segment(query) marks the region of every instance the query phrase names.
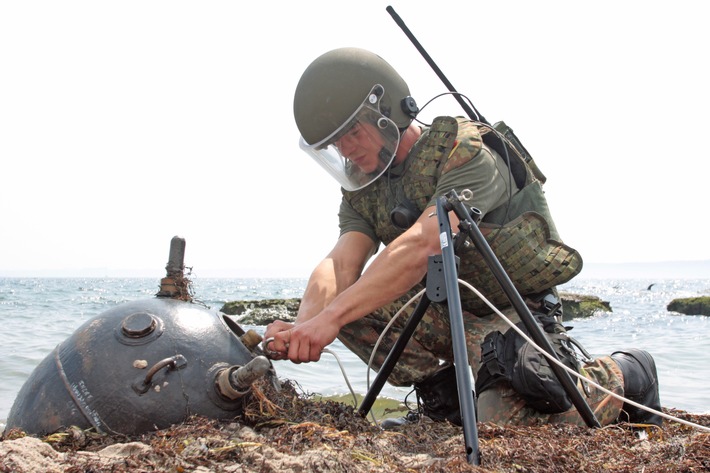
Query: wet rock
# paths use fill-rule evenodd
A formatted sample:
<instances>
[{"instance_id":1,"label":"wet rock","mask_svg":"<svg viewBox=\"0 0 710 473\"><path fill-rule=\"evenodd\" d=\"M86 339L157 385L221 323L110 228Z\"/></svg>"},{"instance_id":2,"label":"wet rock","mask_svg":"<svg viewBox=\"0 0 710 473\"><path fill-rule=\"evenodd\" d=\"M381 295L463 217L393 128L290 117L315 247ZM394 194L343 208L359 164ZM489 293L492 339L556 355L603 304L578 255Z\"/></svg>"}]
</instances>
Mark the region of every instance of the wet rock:
<instances>
[{"instance_id":1,"label":"wet rock","mask_svg":"<svg viewBox=\"0 0 710 473\"><path fill-rule=\"evenodd\" d=\"M579 318L591 317L600 312L613 312L610 303L602 300L596 296L577 294L564 292L560 292L559 295L562 303L563 313L563 321Z\"/></svg>"},{"instance_id":2,"label":"wet rock","mask_svg":"<svg viewBox=\"0 0 710 473\"><path fill-rule=\"evenodd\" d=\"M673 299L667 306L667 311L676 312L687 315L699 315L710 316L710 296L701 296L699 297Z\"/></svg>"},{"instance_id":3,"label":"wet rock","mask_svg":"<svg viewBox=\"0 0 710 473\"><path fill-rule=\"evenodd\" d=\"M267 325L275 320L281 320L292 322L295 320L300 302L300 298L293 298L291 299L241 300L228 302L224 304L220 311L228 315L233 315L240 324L249 325L263 326Z\"/></svg>"}]
</instances>

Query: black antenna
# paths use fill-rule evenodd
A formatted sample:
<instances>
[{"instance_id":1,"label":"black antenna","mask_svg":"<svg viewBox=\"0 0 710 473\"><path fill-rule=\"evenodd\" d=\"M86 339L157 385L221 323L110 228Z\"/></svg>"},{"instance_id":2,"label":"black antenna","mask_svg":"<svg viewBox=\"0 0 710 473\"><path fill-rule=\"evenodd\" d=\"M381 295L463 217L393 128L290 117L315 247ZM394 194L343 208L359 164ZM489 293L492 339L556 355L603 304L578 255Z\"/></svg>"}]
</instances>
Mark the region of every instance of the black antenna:
<instances>
[{"instance_id":1,"label":"black antenna","mask_svg":"<svg viewBox=\"0 0 710 473\"><path fill-rule=\"evenodd\" d=\"M471 120L481 122L497 132L482 135L483 142L503 157L510 170L518 188L522 189L526 184L527 173L522 163L515 159L510 159L508 152L509 147L516 150L531 169L536 178L544 183L547 179L534 162L532 158L510 127L501 122L492 126L469 101L465 100L463 95L458 92L432 59L392 7L388 5L386 9L430 66L459 103ZM502 124L502 131L498 128Z\"/></svg>"},{"instance_id":2,"label":"black antenna","mask_svg":"<svg viewBox=\"0 0 710 473\"><path fill-rule=\"evenodd\" d=\"M470 119L479 121L486 124L491 125L478 111L473 105L466 102L439 68L430 56L411 32L401 18L390 5L386 7L387 11L424 58L450 92L452 92L455 98L466 112Z\"/></svg>"}]
</instances>

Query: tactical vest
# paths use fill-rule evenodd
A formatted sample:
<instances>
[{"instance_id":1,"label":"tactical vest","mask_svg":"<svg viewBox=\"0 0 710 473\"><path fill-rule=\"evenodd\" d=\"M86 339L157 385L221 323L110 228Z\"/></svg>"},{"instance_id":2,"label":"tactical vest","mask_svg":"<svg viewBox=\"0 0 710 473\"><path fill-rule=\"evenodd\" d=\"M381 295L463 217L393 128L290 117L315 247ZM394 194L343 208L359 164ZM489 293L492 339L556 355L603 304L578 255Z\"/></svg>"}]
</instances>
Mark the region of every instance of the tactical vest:
<instances>
[{"instance_id":1,"label":"tactical vest","mask_svg":"<svg viewBox=\"0 0 710 473\"><path fill-rule=\"evenodd\" d=\"M527 171L526 185L509 201L487 213L479 226L484 233L489 244L521 295L534 294L568 281L582 270L582 259L577 251L561 242L553 223L540 183L521 160ZM422 135L405 160L402 186L408 199L422 212L430 202L436 190L436 184L440 176L476 158L484 145L478 128L474 122L464 118L438 117ZM380 240L387 245L404 232L392 225L389 214L394 205L387 178L383 176L364 189L352 192L343 191L344 198L371 226ZM474 286L499 308L510 303L478 250L471 243L457 253L460 258L459 277ZM478 315L491 314L491 309L470 291L461 291L463 309ZM510 153L509 159L521 159L514 154ZM465 189L456 189L459 193Z\"/></svg>"}]
</instances>

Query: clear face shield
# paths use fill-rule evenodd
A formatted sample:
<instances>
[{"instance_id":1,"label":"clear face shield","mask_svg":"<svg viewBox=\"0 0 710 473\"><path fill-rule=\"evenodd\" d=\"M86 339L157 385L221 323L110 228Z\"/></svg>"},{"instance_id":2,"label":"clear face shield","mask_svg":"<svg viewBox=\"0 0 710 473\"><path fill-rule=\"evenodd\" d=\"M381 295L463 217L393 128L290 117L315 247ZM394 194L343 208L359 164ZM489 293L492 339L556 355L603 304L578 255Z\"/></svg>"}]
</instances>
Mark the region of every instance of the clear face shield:
<instances>
[{"instance_id":1,"label":"clear face shield","mask_svg":"<svg viewBox=\"0 0 710 473\"><path fill-rule=\"evenodd\" d=\"M316 144L310 145L301 137L299 146L331 175L336 179L345 190L352 191L364 188L380 177L394 160L400 137L399 131L395 123L380 112L380 101L385 89L381 85L375 85L364 101L345 123L338 128L330 135Z\"/></svg>"}]
</instances>

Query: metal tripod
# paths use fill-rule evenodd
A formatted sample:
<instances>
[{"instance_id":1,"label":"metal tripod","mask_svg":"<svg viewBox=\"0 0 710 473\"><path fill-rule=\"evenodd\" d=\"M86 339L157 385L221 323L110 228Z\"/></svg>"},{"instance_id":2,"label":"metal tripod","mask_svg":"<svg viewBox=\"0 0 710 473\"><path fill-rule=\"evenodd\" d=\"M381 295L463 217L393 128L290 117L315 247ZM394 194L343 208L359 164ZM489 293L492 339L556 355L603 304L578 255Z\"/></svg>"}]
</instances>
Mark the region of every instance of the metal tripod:
<instances>
[{"instance_id":1,"label":"metal tripod","mask_svg":"<svg viewBox=\"0 0 710 473\"><path fill-rule=\"evenodd\" d=\"M442 255L430 257L426 285L426 291L409 318L402 332L381 367L358 410L359 415L364 417L368 414L378 395L431 302L448 302L456 378L463 428L466 457L469 463L479 465L480 460L473 389L470 374L458 281L456 260L454 243L448 213L452 210L460 220L458 239L464 234L471 238L524 324L534 342L554 357L558 358L544 333L493 252L471 215L476 209L467 209L453 189L444 196L439 197L436 202L436 212L439 224L440 243ZM582 417L589 427L600 427L599 422L567 372L555 363L550 363L551 368ZM444 291L442 291L442 274Z\"/></svg>"}]
</instances>

